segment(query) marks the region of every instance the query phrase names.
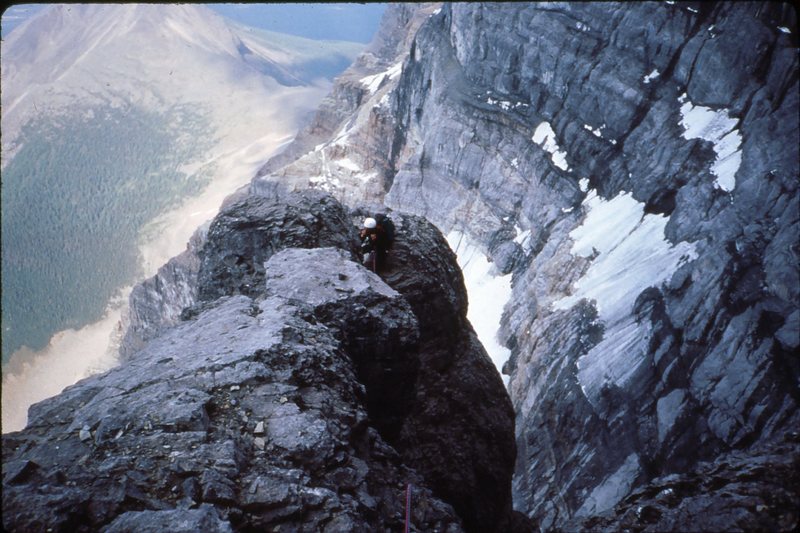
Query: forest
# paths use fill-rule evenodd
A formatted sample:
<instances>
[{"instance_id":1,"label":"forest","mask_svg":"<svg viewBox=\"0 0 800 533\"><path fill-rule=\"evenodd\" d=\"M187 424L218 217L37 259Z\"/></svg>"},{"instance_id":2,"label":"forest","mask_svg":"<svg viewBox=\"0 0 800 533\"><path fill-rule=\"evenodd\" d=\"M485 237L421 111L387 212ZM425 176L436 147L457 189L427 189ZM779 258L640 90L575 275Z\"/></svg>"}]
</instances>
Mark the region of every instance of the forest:
<instances>
[{"instance_id":1,"label":"forest","mask_svg":"<svg viewBox=\"0 0 800 533\"><path fill-rule=\"evenodd\" d=\"M24 126L20 138L21 146L2 173L2 356L4 364L23 345L35 350L45 347L53 333L68 328L77 328L101 318L110 298L142 274L137 242L142 228L156 216L202 190L210 177L204 174L189 176L178 169L203 156L214 140L209 137L210 128L202 113L187 106L176 106L162 113L131 105L116 107L108 106L71 110L70 114L37 118Z\"/></svg>"}]
</instances>

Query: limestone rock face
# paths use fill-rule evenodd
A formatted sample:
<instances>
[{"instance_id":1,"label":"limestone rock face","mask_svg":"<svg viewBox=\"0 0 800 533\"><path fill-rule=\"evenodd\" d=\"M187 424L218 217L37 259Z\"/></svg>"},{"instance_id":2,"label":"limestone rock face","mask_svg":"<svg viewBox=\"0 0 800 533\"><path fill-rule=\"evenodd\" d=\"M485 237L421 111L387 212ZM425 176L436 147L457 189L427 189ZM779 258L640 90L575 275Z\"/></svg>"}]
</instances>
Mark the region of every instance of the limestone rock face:
<instances>
[{"instance_id":1,"label":"limestone rock face","mask_svg":"<svg viewBox=\"0 0 800 533\"><path fill-rule=\"evenodd\" d=\"M165 330L180 322L183 309L197 302L197 275L200 266L199 251L203 246L208 228L205 226L198 229L190 240L185 251L170 260L158 270L156 275L136 285L129 296L128 315L125 319L125 332L120 344L120 359L124 361L144 346L146 342L158 336Z\"/></svg>"},{"instance_id":2,"label":"limestone rock face","mask_svg":"<svg viewBox=\"0 0 800 533\"><path fill-rule=\"evenodd\" d=\"M407 495L411 496L410 526L419 531L507 530L525 522L512 515L510 486L514 461L513 410L502 383L467 322L465 291L454 257L436 228L419 217L396 215L400 230L393 263L383 279L360 264L350 214L328 194L290 194L283 202L250 197L231 205L214 220L197 254L195 279L173 277L177 284L196 288L194 301L172 326L175 288L149 279L148 290L163 293L166 313L153 321L162 330L145 341L117 368L82 381L31 408L26 429L3 436L3 525L7 531L54 530L89 531L251 531L275 528L315 531L398 530L404 527ZM148 306L158 298L132 299Z\"/></svg>"},{"instance_id":3,"label":"limestone rock face","mask_svg":"<svg viewBox=\"0 0 800 533\"><path fill-rule=\"evenodd\" d=\"M355 259L358 241L355 227L351 224L343 207L326 193L313 191L306 194L287 195L280 203L263 197L249 196L224 208L212 222L209 228L206 242L200 253L200 264L198 272L198 301L203 302L213 300L223 295L236 294L254 295L263 292L264 262L276 252L289 247L309 248L332 246L351 251L351 257Z\"/></svg>"},{"instance_id":4,"label":"limestone rock face","mask_svg":"<svg viewBox=\"0 0 800 533\"><path fill-rule=\"evenodd\" d=\"M797 396L798 298L798 108L796 19L780 5L718 4L712 6L569 3L520 5L452 4L421 27L392 99L399 126L394 144L402 146L387 205L427 216L445 230L459 226L482 242L501 270L513 273L513 296L506 308L503 333L513 355L506 368L517 419L518 451L514 485L515 504L549 530L571 518L603 513L644 483L776 438L799 424ZM783 448L797 455L797 445Z\"/></svg>"},{"instance_id":5,"label":"limestone rock face","mask_svg":"<svg viewBox=\"0 0 800 533\"><path fill-rule=\"evenodd\" d=\"M713 461L700 463L693 472L663 476L635 490L612 511L608 511L599 516L575 520L567 525L565 529L574 530L608 531L633 530L648 532L677 531L792 531L797 524L800 498L796 489L800 481L800 460L795 452L799 435L795 433L784 440L757 447L747 452L736 451ZM716 496L725 493L723 498Z\"/></svg>"},{"instance_id":6,"label":"limestone rock face","mask_svg":"<svg viewBox=\"0 0 800 533\"><path fill-rule=\"evenodd\" d=\"M440 3L390 3L387 7L378 32L368 47L347 70L338 77L330 95L324 99L312 121L282 153L270 160L259 170L248 191L261 196L272 196L278 191L292 191L310 188L329 192L342 202L351 206L366 202L381 202L390 185L395 121L393 111L389 104L389 95L399 80L402 64L408 53L417 30L435 10L440 8Z\"/></svg>"},{"instance_id":7,"label":"limestone rock face","mask_svg":"<svg viewBox=\"0 0 800 533\"><path fill-rule=\"evenodd\" d=\"M742 469L746 455L782 440L800 425L797 351L800 346L800 235L797 18L789 3L565 3L453 3L426 10L403 51L399 75L387 77L378 101L368 99L350 114L351 121L382 109L391 118L355 141L341 134L317 140L348 150L382 143L385 206L427 217L445 233L457 228L479 242L500 272L512 275L513 294L505 309L501 334L512 355L505 368L516 419L518 453L513 487L514 505L547 530L603 515L666 475L690 476L713 463ZM695 515L712 529L726 529L733 504L751 525L754 511L739 499L726 507L687 505L685 522L659 522L663 527L679 529ZM795 440L777 448L790 463L800 452ZM726 490L707 486L711 503L724 500ZM759 469L751 482L768 488L773 481ZM257 179L253 189L272 190Z\"/></svg>"}]
</instances>

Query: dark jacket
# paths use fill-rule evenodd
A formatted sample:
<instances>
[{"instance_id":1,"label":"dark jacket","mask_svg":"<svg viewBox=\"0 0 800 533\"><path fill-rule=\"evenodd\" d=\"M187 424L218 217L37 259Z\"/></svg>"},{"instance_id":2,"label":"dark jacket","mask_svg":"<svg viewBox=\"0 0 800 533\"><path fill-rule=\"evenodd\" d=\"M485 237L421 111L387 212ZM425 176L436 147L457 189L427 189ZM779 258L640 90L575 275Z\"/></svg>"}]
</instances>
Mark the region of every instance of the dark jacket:
<instances>
[{"instance_id":1,"label":"dark jacket","mask_svg":"<svg viewBox=\"0 0 800 533\"><path fill-rule=\"evenodd\" d=\"M382 254L386 252L390 245L389 239L383 227L379 224L374 228L370 229L366 228L362 228L360 232L361 244L362 253L368 253L375 250Z\"/></svg>"}]
</instances>

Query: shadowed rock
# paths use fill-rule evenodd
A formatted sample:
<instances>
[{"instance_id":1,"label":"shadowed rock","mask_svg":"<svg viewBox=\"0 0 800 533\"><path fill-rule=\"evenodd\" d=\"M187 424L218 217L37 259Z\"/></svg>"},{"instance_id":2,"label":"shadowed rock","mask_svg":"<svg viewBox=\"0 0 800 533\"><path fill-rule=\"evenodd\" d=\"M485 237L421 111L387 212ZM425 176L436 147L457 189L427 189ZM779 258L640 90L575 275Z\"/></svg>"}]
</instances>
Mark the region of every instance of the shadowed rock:
<instances>
[{"instance_id":1,"label":"shadowed rock","mask_svg":"<svg viewBox=\"0 0 800 533\"><path fill-rule=\"evenodd\" d=\"M466 318L467 296L461 272L455 256L438 230L422 217L393 213L392 218L397 227L396 241L390 253L386 271L380 273L383 280L406 298L420 322L419 365L413 401L409 405L409 413L397 435L392 434L389 438L407 462L425 474L435 491L454 506L464 520L466 528L473 531L503 531L511 529L511 494L504 481L511 478L516 451L513 440L505 437L514 433L514 413L500 376ZM471 440L468 447L460 441L465 438Z\"/></svg>"},{"instance_id":2,"label":"shadowed rock","mask_svg":"<svg viewBox=\"0 0 800 533\"><path fill-rule=\"evenodd\" d=\"M800 436L796 432L783 441L757 447L749 453L733 452L722 456L714 461L699 464L694 471L660 477L634 491L612 510L591 518L573 521L564 529L571 530L609 532L626 530L648 532L679 531L795 531L800 521L800 459L794 451Z\"/></svg>"}]
</instances>

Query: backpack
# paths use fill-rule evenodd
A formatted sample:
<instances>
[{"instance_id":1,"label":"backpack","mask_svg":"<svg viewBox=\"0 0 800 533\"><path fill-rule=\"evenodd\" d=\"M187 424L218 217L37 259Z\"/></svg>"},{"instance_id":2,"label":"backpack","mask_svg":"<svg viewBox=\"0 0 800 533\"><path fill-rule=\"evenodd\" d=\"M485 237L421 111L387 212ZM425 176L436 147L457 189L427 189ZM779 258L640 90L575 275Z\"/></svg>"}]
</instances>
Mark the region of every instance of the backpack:
<instances>
[{"instance_id":1,"label":"backpack","mask_svg":"<svg viewBox=\"0 0 800 533\"><path fill-rule=\"evenodd\" d=\"M383 229L387 238L388 245L387 248L391 248L395 237L395 227L393 222L388 215L382 214L376 214L374 217L378 225L380 225Z\"/></svg>"}]
</instances>

